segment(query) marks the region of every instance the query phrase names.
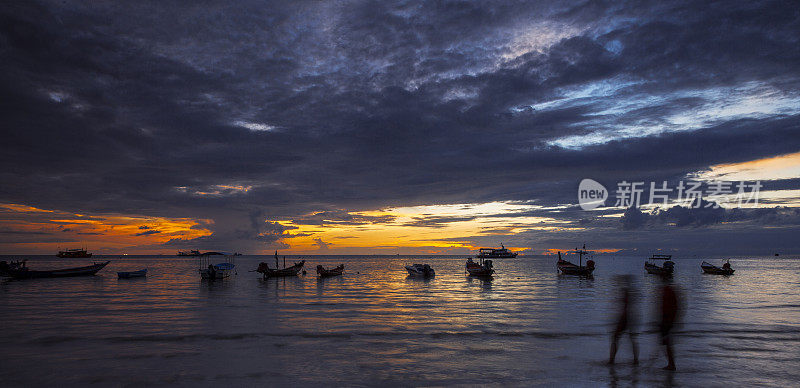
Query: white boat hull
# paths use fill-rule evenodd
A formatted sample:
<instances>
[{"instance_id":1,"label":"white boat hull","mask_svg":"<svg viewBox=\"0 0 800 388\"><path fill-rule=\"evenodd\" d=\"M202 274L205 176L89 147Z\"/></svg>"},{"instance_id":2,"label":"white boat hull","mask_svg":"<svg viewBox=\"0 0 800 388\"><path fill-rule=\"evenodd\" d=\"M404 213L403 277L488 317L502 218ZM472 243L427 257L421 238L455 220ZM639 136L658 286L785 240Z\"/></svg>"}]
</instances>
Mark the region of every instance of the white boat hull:
<instances>
[{"instance_id":1,"label":"white boat hull","mask_svg":"<svg viewBox=\"0 0 800 388\"><path fill-rule=\"evenodd\" d=\"M435 277L435 271L429 266L426 267L421 265L419 266L414 265L412 266L404 266L410 276L415 277Z\"/></svg>"}]
</instances>

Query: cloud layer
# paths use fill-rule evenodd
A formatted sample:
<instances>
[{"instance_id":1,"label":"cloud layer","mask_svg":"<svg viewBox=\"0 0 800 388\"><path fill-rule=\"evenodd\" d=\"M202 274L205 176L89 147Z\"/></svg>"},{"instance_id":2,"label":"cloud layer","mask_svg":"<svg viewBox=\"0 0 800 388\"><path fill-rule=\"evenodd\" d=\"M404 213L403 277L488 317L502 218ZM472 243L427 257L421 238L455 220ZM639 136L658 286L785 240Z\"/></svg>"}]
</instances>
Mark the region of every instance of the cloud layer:
<instances>
[{"instance_id":1,"label":"cloud layer","mask_svg":"<svg viewBox=\"0 0 800 388\"><path fill-rule=\"evenodd\" d=\"M164 246L203 244L206 249L260 251L291 246L289 219L297 225L358 225L393 222L356 212L404 206L526 201L545 206L574 204L577 182L588 176L607 184L624 180L673 181L716 164L742 162L800 151L800 15L792 2L729 2L709 5L696 2L510 2L474 1L378 2L246 2L86 4L76 2L44 1L0 4L0 112L3 140L0 146L0 202L77 213L204 219L213 234L189 241L177 236ZM475 217L431 215L421 215L408 226L439 227ZM547 235L511 235L520 248L549 243ZM565 225L593 219L579 212L561 212ZM623 225L632 233L648 223L626 213ZM337 247L316 236L320 250ZM160 234L154 229L136 232L142 237ZM602 230L619 231L620 225L609 224Z\"/></svg>"}]
</instances>

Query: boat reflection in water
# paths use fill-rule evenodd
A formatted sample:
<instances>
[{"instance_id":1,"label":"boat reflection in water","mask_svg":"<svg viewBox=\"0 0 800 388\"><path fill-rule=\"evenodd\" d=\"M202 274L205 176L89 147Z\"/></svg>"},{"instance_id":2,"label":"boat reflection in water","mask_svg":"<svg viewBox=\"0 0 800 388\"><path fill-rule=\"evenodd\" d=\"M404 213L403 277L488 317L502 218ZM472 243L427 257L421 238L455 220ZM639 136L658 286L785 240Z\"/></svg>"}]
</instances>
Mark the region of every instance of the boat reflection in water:
<instances>
[{"instance_id":1,"label":"boat reflection in water","mask_svg":"<svg viewBox=\"0 0 800 388\"><path fill-rule=\"evenodd\" d=\"M146 277L147 273L147 269L140 269L142 270L134 271L127 271L117 272L118 278L121 279L138 278L142 278Z\"/></svg>"}]
</instances>

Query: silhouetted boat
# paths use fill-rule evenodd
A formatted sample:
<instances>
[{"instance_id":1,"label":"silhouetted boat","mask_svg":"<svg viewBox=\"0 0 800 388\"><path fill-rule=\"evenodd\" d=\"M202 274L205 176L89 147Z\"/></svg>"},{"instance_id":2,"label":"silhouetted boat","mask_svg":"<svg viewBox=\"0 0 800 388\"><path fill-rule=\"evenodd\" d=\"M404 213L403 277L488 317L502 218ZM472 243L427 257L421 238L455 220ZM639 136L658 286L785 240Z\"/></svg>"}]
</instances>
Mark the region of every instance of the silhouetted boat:
<instances>
[{"instance_id":1,"label":"silhouetted boat","mask_svg":"<svg viewBox=\"0 0 800 388\"><path fill-rule=\"evenodd\" d=\"M518 254L509 250L505 248L501 242L501 249L491 248L480 248L478 253L477 258L515 258Z\"/></svg>"},{"instance_id":2,"label":"silhouetted boat","mask_svg":"<svg viewBox=\"0 0 800 388\"><path fill-rule=\"evenodd\" d=\"M275 262L276 268L274 269L269 267L269 265L265 262L261 262L255 271L263 274L263 278L274 277L279 277L296 276L302 269L306 260L302 260L289 267L286 267L286 261L284 255L284 268L280 269L278 267L278 255L276 250L275 252Z\"/></svg>"},{"instance_id":3,"label":"silhouetted boat","mask_svg":"<svg viewBox=\"0 0 800 388\"><path fill-rule=\"evenodd\" d=\"M414 264L412 265L405 266L405 268L408 272L410 276L427 278L435 276L435 271L427 264Z\"/></svg>"},{"instance_id":4,"label":"silhouetted boat","mask_svg":"<svg viewBox=\"0 0 800 388\"><path fill-rule=\"evenodd\" d=\"M671 255L653 255L644 265L645 270L650 274L665 275L672 275L674 271L674 263L671 259ZM658 262L662 260L664 261L659 267Z\"/></svg>"},{"instance_id":5,"label":"silhouetted boat","mask_svg":"<svg viewBox=\"0 0 800 388\"><path fill-rule=\"evenodd\" d=\"M302 269L306 260L302 260L289 267L286 267L282 269L275 269L269 268L268 264L263 262L259 264L257 272L262 273L264 278L273 277L279 277L294 276L298 274Z\"/></svg>"},{"instance_id":6,"label":"silhouetted boat","mask_svg":"<svg viewBox=\"0 0 800 388\"><path fill-rule=\"evenodd\" d=\"M316 266L316 271L319 277L325 277L338 276L343 274L344 269L344 265L340 263L340 265L331 269L326 269L321 265Z\"/></svg>"},{"instance_id":7,"label":"silhouetted boat","mask_svg":"<svg viewBox=\"0 0 800 388\"><path fill-rule=\"evenodd\" d=\"M0 261L0 276L10 277L9 271L18 270L24 268L26 264L26 260L19 261L14 261L8 262L4 261Z\"/></svg>"},{"instance_id":8,"label":"silhouetted boat","mask_svg":"<svg viewBox=\"0 0 800 388\"><path fill-rule=\"evenodd\" d=\"M142 269L137 271L121 272L117 272L118 276L118 278L125 279L129 278L146 277L147 271L147 269Z\"/></svg>"},{"instance_id":9,"label":"silhouetted boat","mask_svg":"<svg viewBox=\"0 0 800 388\"><path fill-rule=\"evenodd\" d=\"M63 251L59 251L56 256L63 258L90 258L92 255L92 253L88 253L86 249L77 248L75 249L68 249Z\"/></svg>"},{"instance_id":10,"label":"silhouetted boat","mask_svg":"<svg viewBox=\"0 0 800 388\"><path fill-rule=\"evenodd\" d=\"M577 253L579 256L579 265L574 264L561 258L561 252L558 252L558 258L557 267L560 272L565 275L591 276L595 268L595 264L593 260L587 260L586 266L583 266L582 259L584 255L588 255L590 252L586 250L584 243L583 249L577 249L567 253Z\"/></svg>"},{"instance_id":11,"label":"silhouetted boat","mask_svg":"<svg viewBox=\"0 0 800 388\"><path fill-rule=\"evenodd\" d=\"M708 274L723 275L732 275L736 271L732 269L728 259L725 264L724 263L722 267L718 267L704 261L701 263L701 267L704 272Z\"/></svg>"},{"instance_id":12,"label":"silhouetted boat","mask_svg":"<svg viewBox=\"0 0 800 388\"><path fill-rule=\"evenodd\" d=\"M8 264L5 262L0 262L0 275L19 279L30 278L50 278L63 277L90 276L94 275L111 262L97 263L89 266L49 270L32 270L27 267L25 261Z\"/></svg>"},{"instance_id":13,"label":"silhouetted boat","mask_svg":"<svg viewBox=\"0 0 800 388\"><path fill-rule=\"evenodd\" d=\"M495 272L493 268L493 264L492 260L484 260L483 258L479 258L479 262L475 262L472 258L468 258L465 267L466 270L470 276L481 277L491 277Z\"/></svg>"},{"instance_id":14,"label":"silhouetted boat","mask_svg":"<svg viewBox=\"0 0 800 388\"><path fill-rule=\"evenodd\" d=\"M235 272L235 265L232 257L225 257L225 261L215 263L211 260L219 260L219 259L206 255L201 255L199 259L200 267L198 270L202 279L210 279L208 280L223 279L229 277Z\"/></svg>"},{"instance_id":15,"label":"silhouetted boat","mask_svg":"<svg viewBox=\"0 0 800 388\"><path fill-rule=\"evenodd\" d=\"M200 268L199 271L202 279L207 279L211 280L227 278L233 273L235 268L235 264L231 263L223 262L225 263L208 264L208 266L204 268Z\"/></svg>"}]
</instances>

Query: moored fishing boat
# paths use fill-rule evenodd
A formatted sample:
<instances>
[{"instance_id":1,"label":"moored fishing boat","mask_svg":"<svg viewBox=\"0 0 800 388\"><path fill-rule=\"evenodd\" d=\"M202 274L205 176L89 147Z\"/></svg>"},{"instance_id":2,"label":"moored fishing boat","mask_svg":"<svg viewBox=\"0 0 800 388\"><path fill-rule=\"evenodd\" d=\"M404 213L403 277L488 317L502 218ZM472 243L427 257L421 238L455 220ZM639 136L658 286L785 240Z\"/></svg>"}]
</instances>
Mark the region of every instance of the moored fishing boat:
<instances>
[{"instance_id":1,"label":"moored fishing boat","mask_svg":"<svg viewBox=\"0 0 800 388\"><path fill-rule=\"evenodd\" d=\"M435 272L431 266L427 264L415 264L411 265L405 266L405 268L409 274L409 276L427 278L435 276Z\"/></svg>"},{"instance_id":2,"label":"moored fishing boat","mask_svg":"<svg viewBox=\"0 0 800 388\"><path fill-rule=\"evenodd\" d=\"M63 251L59 251L56 256L62 258L90 258L93 254L86 251L88 250L81 248L76 248L74 249L68 249Z\"/></svg>"},{"instance_id":3,"label":"moored fishing boat","mask_svg":"<svg viewBox=\"0 0 800 388\"><path fill-rule=\"evenodd\" d=\"M671 259L671 255L654 255L645 262L644 267L647 273L651 274L664 275L668 276L673 274L674 270L674 263ZM663 261L662 265L658 265L659 261Z\"/></svg>"},{"instance_id":4,"label":"moored fishing boat","mask_svg":"<svg viewBox=\"0 0 800 388\"><path fill-rule=\"evenodd\" d=\"M479 262L475 262L472 258L468 258L465 267L466 272L471 276L478 277L490 277L496 272L493 268L493 264L492 260L486 260L482 258L479 258Z\"/></svg>"},{"instance_id":5,"label":"moored fishing boat","mask_svg":"<svg viewBox=\"0 0 800 388\"><path fill-rule=\"evenodd\" d=\"M327 269L320 265L316 266L316 271L319 277L325 277L338 276L343 274L344 269L344 265L340 263L340 265L331 269Z\"/></svg>"},{"instance_id":6,"label":"moored fishing boat","mask_svg":"<svg viewBox=\"0 0 800 388\"><path fill-rule=\"evenodd\" d=\"M284 268L278 268L278 255L276 250L275 252L275 268L270 268L266 262L261 262L257 268L256 272L262 273L264 279L271 277L279 277L296 276L302 269L306 260L302 260L289 267L286 267L286 260L284 255Z\"/></svg>"},{"instance_id":7,"label":"moored fishing boat","mask_svg":"<svg viewBox=\"0 0 800 388\"><path fill-rule=\"evenodd\" d=\"M89 266L59 269L47 270L32 270L28 268L25 261L8 264L4 261L0 263L0 275L19 279L32 278L48 278L65 277L88 276L94 275L111 262L95 263Z\"/></svg>"},{"instance_id":8,"label":"moored fishing boat","mask_svg":"<svg viewBox=\"0 0 800 388\"><path fill-rule=\"evenodd\" d=\"M583 266L582 259L584 255L588 255L591 251L587 251L584 243L583 249L576 249L567 253L575 253L579 255L579 263L578 265L562 259L561 252L558 252L558 256L557 267L560 272L565 275L587 276L591 276L595 268L595 263L592 259L586 261L586 266Z\"/></svg>"},{"instance_id":9,"label":"moored fishing boat","mask_svg":"<svg viewBox=\"0 0 800 388\"><path fill-rule=\"evenodd\" d=\"M235 264L232 257L226 257L224 262L213 263L212 260L218 260L205 255L200 257L200 267L198 270L202 279L214 280L228 278L235 272Z\"/></svg>"},{"instance_id":10,"label":"moored fishing boat","mask_svg":"<svg viewBox=\"0 0 800 388\"><path fill-rule=\"evenodd\" d=\"M260 263L256 271L257 272L262 273L264 278L273 277L277 277L296 276L302 269L306 260L302 260L298 262L291 266L280 269L274 269L269 267L267 263Z\"/></svg>"},{"instance_id":11,"label":"moored fishing boat","mask_svg":"<svg viewBox=\"0 0 800 388\"><path fill-rule=\"evenodd\" d=\"M726 276L731 275L736 271L731 267L729 260L728 260L720 267L715 266L705 261L702 262L701 265L702 270L707 274L724 275Z\"/></svg>"},{"instance_id":12,"label":"moored fishing boat","mask_svg":"<svg viewBox=\"0 0 800 388\"><path fill-rule=\"evenodd\" d=\"M18 270L26 266L26 260L18 260L16 261L7 262L5 261L0 261L0 276L9 277L8 272L14 270Z\"/></svg>"},{"instance_id":13,"label":"moored fishing boat","mask_svg":"<svg viewBox=\"0 0 800 388\"><path fill-rule=\"evenodd\" d=\"M117 272L118 278L122 279L135 278L142 277L146 277L147 271L147 269L140 269L142 270L134 271L127 271Z\"/></svg>"}]
</instances>

